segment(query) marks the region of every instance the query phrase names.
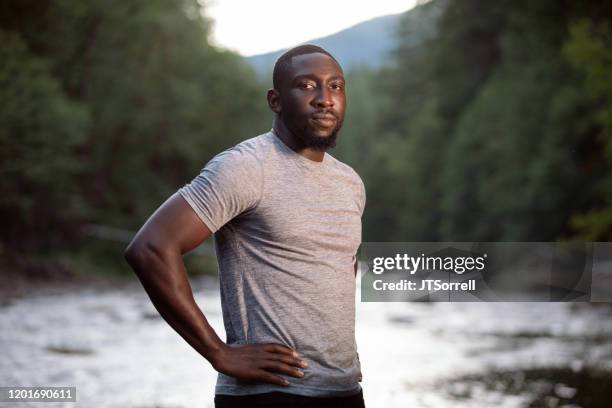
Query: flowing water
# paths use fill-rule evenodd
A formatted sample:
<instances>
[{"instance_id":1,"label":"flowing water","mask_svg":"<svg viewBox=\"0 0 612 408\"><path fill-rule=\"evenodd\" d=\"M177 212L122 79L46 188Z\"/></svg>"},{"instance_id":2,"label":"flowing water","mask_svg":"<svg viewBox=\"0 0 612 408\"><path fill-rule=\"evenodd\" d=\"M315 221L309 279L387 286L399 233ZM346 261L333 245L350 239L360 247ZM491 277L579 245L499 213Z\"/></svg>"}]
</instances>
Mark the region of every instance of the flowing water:
<instances>
[{"instance_id":1,"label":"flowing water","mask_svg":"<svg viewBox=\"0 0 612 408\"><path fill-rule=\"evenodd\" d=\"M612 400L612 315L609 307L584 304L553 303L364 303L357 301L357 339L363 374L364 395L367 407L604 407ZM82 289L34 295L20 299L0 308L0 386L77 386L77 403L0 403L1 407L133 407L137 408L212 407L216 374L209 364L183 341L158 315L140 286L132 284L112 289ZM216 331L222 336L223 328L216 280L201 278L193 281L196 300Z\"/></svg>"}]
</instances>

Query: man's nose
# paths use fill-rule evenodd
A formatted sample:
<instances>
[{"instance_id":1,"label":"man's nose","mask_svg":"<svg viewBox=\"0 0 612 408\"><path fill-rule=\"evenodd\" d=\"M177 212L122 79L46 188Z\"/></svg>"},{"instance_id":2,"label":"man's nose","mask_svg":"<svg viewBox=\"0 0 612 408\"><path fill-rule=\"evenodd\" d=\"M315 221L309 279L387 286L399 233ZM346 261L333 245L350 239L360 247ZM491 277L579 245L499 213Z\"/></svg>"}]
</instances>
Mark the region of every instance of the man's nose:
<instances>
[{"instance_id":1,"label":"man's nose","mask_svg":"<svg viewBox=\"0 0 612 408\"><path fill-rule=\"evenodd\" d=\"M317 93L316 100L315 98L315 103L317 107L332 107L334 103L330 91L324 87L321 87Z\"/></svg>"}]
</instances>

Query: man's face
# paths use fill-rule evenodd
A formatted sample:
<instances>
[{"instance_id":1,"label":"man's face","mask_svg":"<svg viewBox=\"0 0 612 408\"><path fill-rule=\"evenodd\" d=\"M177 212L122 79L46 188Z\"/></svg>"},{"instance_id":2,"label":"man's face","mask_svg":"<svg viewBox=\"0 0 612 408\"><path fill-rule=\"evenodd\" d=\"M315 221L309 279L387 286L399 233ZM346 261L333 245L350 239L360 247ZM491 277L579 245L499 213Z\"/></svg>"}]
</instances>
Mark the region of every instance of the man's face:
<instances>
[{"instance_id":1,"label":"man's face","mask_svg":"<svg viewBox=\"0 0 612 408\"><path fill-rule=\"evenodd\" d=\"M304 146L322 150L334 147L337 134L343 123L346 107L345 80L341 69L333 59L323 53L313 53L292 57L292 68L283 80L279 90L280 98L280 108L279 117L294 135L301 140Z\"/></svg>"}]
</instances>

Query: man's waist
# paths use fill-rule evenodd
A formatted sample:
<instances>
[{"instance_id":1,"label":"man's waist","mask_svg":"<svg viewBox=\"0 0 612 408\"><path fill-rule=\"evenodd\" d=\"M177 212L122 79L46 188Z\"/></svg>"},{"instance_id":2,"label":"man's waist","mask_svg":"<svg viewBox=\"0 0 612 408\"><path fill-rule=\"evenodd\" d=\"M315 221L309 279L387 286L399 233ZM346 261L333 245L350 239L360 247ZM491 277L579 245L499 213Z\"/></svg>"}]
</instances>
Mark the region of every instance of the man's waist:
<instances>
[{"instance_id":1,"label":"man's waist","mask_svg":"<svg viewBox=\"0 0 612 408\"><path fill-rule=\"evenodd\" d=\"M361 373L358 361L356 366L349 370L345 370L341 376L336 375L330 377L308 370L304 370L305 374L304 378L296 378L276 373L274 374L287 379L291 385L283 386L265 383L249 383L241 381L223 374L219 373L215 390L216 394L237 395L248 395L279 391L301 395L319 397L329 397L353 395L357 393L361 388L359 382L361 378Z\"/></svg>"}]
</instances>

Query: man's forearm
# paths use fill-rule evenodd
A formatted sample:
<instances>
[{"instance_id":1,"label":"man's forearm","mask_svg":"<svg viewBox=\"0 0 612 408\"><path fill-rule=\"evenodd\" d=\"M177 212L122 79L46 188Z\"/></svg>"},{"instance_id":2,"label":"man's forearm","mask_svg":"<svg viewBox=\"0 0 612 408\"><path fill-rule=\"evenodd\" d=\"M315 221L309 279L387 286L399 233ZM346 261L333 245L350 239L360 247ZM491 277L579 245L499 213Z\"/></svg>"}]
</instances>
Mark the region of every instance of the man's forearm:
<instances>
[{"instance_id":1,"label":"man's forearm","mask_svg":"<svg viewBox=\"0 0 612 408\"><path fill-rule=\"evenodd\" d=\"M128 248L125 255L127 261L132 267L157 310L169 325L214 366L215 358L225 345L215 332L194 300L193 294L187 275L181 253L163 252L152 247L140 248Z\"/></svg>"}]
</instances>

